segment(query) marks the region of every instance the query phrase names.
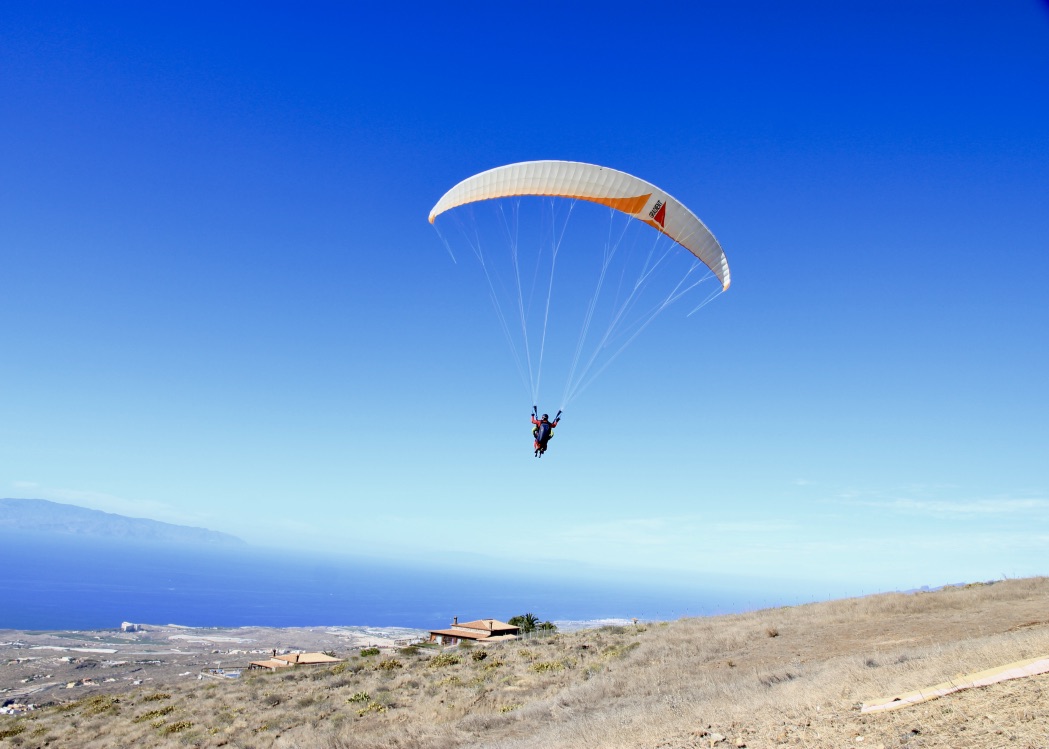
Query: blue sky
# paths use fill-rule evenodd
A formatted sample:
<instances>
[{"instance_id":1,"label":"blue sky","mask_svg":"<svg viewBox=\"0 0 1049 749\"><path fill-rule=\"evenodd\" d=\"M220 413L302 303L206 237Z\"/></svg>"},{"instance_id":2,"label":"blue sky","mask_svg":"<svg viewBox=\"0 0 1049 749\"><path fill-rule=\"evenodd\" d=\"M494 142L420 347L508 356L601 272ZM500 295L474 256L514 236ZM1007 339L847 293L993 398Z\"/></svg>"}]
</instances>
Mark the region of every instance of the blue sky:
<instances>
[{"instance_id":1,"label":"blue sky","mask_svg":"<svg viewBox=\"0 0 1049 749\"><path fill-rule=\"evenodd\" d=\"M814 597L1049 572L1044 561L1049 534L1049 209L1049 5L1018 0L1004 3L947 2L592 4L344 7L319 3L300 7L48 3L8 4L0 12L0 496L37 497L233 533L255 544L418 560L524 562L559 575L660 577L685 581L749 580L756 590L791 590ZM599 163L652 180L691 207L721 240L732 268L733 288L692 317L667 313L571 405L548 457L532 459L524 394L482 286L464 261L453 263L426 215L445 189L483 169L535 158Z\"/></svg>"}]
</instances>

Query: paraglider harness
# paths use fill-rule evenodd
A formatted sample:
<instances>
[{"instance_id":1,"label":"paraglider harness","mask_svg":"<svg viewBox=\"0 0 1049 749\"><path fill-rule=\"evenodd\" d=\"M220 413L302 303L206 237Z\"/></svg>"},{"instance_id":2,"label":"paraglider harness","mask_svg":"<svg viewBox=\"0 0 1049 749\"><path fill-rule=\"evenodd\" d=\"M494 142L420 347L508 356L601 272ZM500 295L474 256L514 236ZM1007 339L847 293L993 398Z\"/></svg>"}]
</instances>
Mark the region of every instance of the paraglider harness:
<instances>
[{"instance_id":1,"label":"paraglider harness","mask_svg":"<svg viewBox=\"0 0 1049 749\"><path fill-rule=\"evenodd\" d=\"M549 440L553 437L553 430L560 418L562 411L558 411L553 421L539 421L537 407L533 405L533 413L532 420L535 425L532 431L535 442L535 457L541 457L546 452Z\"/></svg>"}]
</instances>

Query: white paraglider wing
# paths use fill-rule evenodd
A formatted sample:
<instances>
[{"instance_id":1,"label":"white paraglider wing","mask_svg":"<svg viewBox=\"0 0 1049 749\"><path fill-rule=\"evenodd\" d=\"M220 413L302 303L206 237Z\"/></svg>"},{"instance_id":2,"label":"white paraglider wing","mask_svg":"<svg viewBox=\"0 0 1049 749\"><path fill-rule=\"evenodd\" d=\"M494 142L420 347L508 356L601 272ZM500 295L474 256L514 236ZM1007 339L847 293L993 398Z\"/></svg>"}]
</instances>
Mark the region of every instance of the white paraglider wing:
<instances>
[{"instance_id":1,"label":"white paraglider wing","mask_svg":"<svg viewBox=\"0 0 1049 749\"><path fill-rule=\"evenodd\" d=\"M724 251L714 236L696 215L674 198L654 185L624 172L587 163L564 161L532 161L513 164L485 171L461 182L446 193L429 213L430 224L443 212L468 203L497 198L530 195L561 197L595 202L627 214L653 227L690 251L712 271L727 291L730 284L730 273Z\"/></svg>"}]
</instances>

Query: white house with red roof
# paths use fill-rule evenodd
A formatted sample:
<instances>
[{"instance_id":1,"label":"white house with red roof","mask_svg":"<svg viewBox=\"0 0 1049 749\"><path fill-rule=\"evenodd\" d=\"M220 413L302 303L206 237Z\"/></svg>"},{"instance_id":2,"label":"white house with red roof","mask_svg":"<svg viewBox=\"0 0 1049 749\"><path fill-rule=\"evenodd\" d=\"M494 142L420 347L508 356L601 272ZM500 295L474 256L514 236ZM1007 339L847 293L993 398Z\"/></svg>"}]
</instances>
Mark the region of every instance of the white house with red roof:
<instances>
[{"instance_id":1,"label":"white house with red roof","mask_svg":"<svg viewBox=\"0 0 1049 749\"><path fill-rule=\"evenodd\" d=\"M466 640L480 642L494 642L515 639L520 633L519 627L494 619L483 619L459 624L456 616L450 628L430 631L430 642L447 645L454 645Z\"/></svg>"}]
</instances>

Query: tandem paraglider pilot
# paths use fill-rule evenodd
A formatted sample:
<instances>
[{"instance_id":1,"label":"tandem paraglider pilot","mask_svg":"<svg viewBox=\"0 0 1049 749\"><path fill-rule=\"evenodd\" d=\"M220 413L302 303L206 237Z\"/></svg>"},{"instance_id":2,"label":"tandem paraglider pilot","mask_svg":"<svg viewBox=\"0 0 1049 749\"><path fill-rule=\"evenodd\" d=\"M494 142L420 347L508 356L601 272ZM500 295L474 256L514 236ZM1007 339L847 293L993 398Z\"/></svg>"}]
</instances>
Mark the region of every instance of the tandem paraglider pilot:
<instances>
[{"instance_id":1,"label":"tandem paraglider pilot","mask_svg":"<svg viewBox=\"0 0 1049 749\"><path fill-rule=\"evenodd\" d=\"M533 425L534 449L534 453L536 457L541 457L546 452L549 441L553 435L553 430L559 422L561 415L561 411L559 411L551 423L547 414L538 417L537 407L533 405L533 412L531 417L531 421Z\"/></svg>"}]
</instances>

